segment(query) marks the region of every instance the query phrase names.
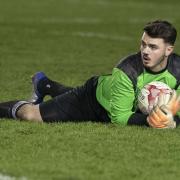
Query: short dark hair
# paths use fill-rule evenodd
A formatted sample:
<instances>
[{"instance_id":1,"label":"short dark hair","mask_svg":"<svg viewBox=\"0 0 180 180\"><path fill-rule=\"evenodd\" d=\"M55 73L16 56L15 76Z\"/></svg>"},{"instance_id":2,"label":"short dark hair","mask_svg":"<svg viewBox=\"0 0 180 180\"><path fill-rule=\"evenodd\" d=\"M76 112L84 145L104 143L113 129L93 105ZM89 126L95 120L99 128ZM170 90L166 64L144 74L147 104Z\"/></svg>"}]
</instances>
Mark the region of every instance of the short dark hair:
<instances>
[{"instance_id":1,"label":"short dark hair","mask_svg":"<svg viewBox=\"0 0 180 180\"><path fill-rule=\"evenodd\" d=\"M154 38L161 38L165 41L163 42L169 43L173 46L176 40L177 34L177 32L175 28L172 24L167 21L159 20L155 20L157 21L150 22L146 24L143 30L151 37Z\"/></svg>"}]
</instances>

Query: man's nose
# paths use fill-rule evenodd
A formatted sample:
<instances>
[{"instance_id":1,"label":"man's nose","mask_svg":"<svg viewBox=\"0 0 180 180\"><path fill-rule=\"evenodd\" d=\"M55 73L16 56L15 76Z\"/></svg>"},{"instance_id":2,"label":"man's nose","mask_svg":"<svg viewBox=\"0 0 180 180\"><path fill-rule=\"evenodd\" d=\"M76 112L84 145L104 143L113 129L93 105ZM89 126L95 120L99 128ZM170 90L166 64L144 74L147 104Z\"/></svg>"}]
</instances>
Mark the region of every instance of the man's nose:
<instances>
[{"instance_id":1,"label":"man's nose","mask_svg":"<svg viewBox=\"0 0 180 180\"><path fill-rule=\"evenodd\" d=\"M145 54L149 54L150 52L150 48L147 46L143 48L143 53Z\"/></svg>"}]
</instances>

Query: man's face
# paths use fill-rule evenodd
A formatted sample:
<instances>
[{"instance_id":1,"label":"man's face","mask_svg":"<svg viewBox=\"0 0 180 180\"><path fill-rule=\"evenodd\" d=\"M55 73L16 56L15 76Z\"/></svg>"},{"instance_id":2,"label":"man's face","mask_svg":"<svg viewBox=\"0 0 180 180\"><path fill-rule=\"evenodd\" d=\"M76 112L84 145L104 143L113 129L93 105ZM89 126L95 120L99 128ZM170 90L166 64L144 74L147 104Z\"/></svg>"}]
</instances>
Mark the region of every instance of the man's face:
<instances>
[{"instance_id":1,"label":"man's face","mask_svg":"<svg viewBox=\"0 0 180 180\"><path fill-rule=\"evenodd\" d=\"M144 32L141 41L141 46L140 48L141 52L141 56L144 66L152 71L156 72L160 71L166 67L167 63L168 56L170 55L173 50L173 46L170 45L170 44L163 42L165 41L161 38L153 38L149 36L148 35L148 34Z\"/></svg>"}]
</instances>

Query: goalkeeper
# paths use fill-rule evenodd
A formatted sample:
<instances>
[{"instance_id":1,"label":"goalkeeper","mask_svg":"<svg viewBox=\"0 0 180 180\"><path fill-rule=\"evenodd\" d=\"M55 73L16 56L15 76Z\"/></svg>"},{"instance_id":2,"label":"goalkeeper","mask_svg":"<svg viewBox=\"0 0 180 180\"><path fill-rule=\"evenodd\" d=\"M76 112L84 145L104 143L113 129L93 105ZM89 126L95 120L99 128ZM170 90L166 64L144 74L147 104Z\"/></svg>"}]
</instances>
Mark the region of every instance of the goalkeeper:
<instances>
[{"instance_id":1,"label":"goalkeeper","mask_svg":"<svg viewBox=\"0 0 180 180\"><path fill-rule=\"evenodd\" d=\"M180 122L180 99L177 93L180 92L180 57L173 52L177 34L175 27L169 22L161 20L156 20L145 25L140 44L140 51L123 59L113 70L111 75L103 75L90 78L83 86L74 88L65 86L49 79L44 73L40 72L36 73L33 77L34 94L31 101L12 101L0 103L0 118L10 118L41 122L63 122L72 121L76 122L81 121L108 122L131 125L148 126L154 128L175 128ZM158 105L153 109L149 115L145 115L138 110L137 105L137 95L144 85L153 81L160 81L165 83L174 90L169 102L159 107ZM42 101L46 95L50 95L53 99L46 101ZM162 105L163 96L160 100Z\"/></svg>"}]
</instances>

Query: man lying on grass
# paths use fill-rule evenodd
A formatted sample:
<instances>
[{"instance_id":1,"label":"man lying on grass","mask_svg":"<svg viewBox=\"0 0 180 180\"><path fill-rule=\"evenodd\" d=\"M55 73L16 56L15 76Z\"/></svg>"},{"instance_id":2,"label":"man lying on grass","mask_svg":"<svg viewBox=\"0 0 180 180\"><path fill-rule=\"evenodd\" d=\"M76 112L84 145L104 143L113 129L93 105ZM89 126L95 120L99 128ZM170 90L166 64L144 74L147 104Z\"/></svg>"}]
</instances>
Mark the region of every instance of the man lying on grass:
<instances>
[{"instance_id":1,"label":"man lying on grass","mask_svg":"<svg viewBox=\"0 0 180 180\"><path fill-rule=\"evenodd\" d=\"M41 122L63 122L72 121L77 122L82 121L105 122L109 122L121 124L147 126L154 128L175 128L180 122L180 118L178 113L179 109L180 99L176 92L180 91L180 57L173 52L175 42L177 33L175 27L169 22L160 20L156 20L145 25L141 39L140 52L130 55L122 60L113 70L111 75L103 75L90 78L83 86L74 88L65 86L49 79L44 73L40 72L36 73L33 77L34 94L32 100L33 101L13 101L5 102L0 104L0 118L10 118ZM140 112L137 107L137 94L143 86L152 81L160 81L166 83L170 88L175 89L168 103L163 105L167 108L165 113L161 107L157 106L147 115ZM44 102L42 101L46 95L50 95L52 99Z\"/></svg>"}]
</instances>

